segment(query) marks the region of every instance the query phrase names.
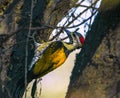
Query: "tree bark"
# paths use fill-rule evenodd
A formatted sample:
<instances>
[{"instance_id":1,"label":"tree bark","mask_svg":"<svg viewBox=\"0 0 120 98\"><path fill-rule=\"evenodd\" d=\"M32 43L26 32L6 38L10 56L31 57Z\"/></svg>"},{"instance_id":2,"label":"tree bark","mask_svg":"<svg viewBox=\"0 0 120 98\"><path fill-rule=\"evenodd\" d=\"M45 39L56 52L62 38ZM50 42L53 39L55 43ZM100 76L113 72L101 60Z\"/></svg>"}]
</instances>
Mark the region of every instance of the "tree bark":
<instances>
[{"instance_id":1,"label":"tree bark","mask_svg":"<svg viewBox=\"0 0 120 98\"><path fill-rule=\"evenodd\" d=\"M120 12L119 14L120 6L120 1L117 5L112 8L104 9L106 10L102 9L105 7L100 7L100 9L94 21L90 31L88 31L85 43L80 53L76 55L76 60L74 69L73 69L70 83L66 97L67 98L114 98L119 98L120 96L120 52L119 54L120 48L119 49L120 43L120 37L119 39L120 33Z\"/></svg>"},{"instance_id":2,"label":"tree bark","mask_svg":"<svg viewBox=\"0 0 120 98\"><path fill-rule=\"evenodd\" d=\"M71 80L68 92L66 97L68 98L72 96L72 98L76 98L74 94L79 98L83 93L88 94L84 97L87 98L86 96L94 94L95 91L100 94L93 96L100 96L104 92L103 96L118 96L120 82L119 67L119 47L118 49L119 43L119 29L116 29L120 21L120 16L119 11L120 9L118 4L116 8L114 5L114 9L108 7L105 11L103 11L104 7L100 8L99 13L96 17L91 29L88 33L85 44L80 54L77 55L75 66L72 73ZM1 76L0 83L0 98L20 98L16 97L19 93L23 96L24 90L20 93L21 89L19 89L16 94L15 91L19 84L18 82L21 77L25 77L25 59L27 56L28 62L28 66L34 54L34 48L33 41L30 40L28 44L28 56L25 55L26 51L25 46L26 48L26 40L28 36L29 27L31 11L31 0L1 0L0 5L1 5L0 10L0 22L1 26L0 37L0 78ZM57 25L57 24L68 11L68 10L74 6L77 0L61 0L56 3L55 0L35 0L34 4L32 20L32 27L37 28L38 26L43 29L36 29L31 30L31 36L35 30L39 36L39 42L47 41L51 33L54 28L48 28L44 29L42 28L49 25L53 27ZM116 92L110 93L111 88L116 89ZM116 79L109 83L109 80ZM80 91L82 94L78 95ZM117 39L116 43L114 39ZM101 81L105 79L107 81ZM103 43L100 45L101 41ZM106 47L103 49L104 45ZM94 74L92 75L88 73ZM112 39L109 38L112 37Z\"/></svg>"},{"instance_id":3,"label":"tree bark","mask_svg":"<svg viewBox=\"0 0 120 98\"><path fill-rule=\"evenodd\" d=\"M23 95L24 91L20 92L22 90L20 89L15 94L17 88L19 84L18 81L22 78L20 77L25 77L25 58L27 58L27 64L29 65L33 56L34 52L34 48L33 41L29 40L28 47L28 51L27 49L28 54L26 57L26 41L28 36L30 20L31 10L31 2L32 0L1 0L0 3L1 7L0 8L0 23L2 26L0 29L2 30L0 33L0 69L1 67L0 74L1 72L0 77L1 77L0 82L0 97L3 98L17 98L19 97L15 97L19 94ZM68 10L74 6L76 2L72 2L72 0L60 0L59 2L55 2L55 0L34 0L32 1L35 1L34 4L32 20L32 27L36 28L38 27L43 29L37 29L31 30L31 36L34 31L35 31L39 37L39 42L48 41L48 39L51 33L54 28L47 28L46 25L54 26L58 25L57 24L68 11ZM43 28L44 26L45 28L45 29Z\"/></svg>"}]
</instances>

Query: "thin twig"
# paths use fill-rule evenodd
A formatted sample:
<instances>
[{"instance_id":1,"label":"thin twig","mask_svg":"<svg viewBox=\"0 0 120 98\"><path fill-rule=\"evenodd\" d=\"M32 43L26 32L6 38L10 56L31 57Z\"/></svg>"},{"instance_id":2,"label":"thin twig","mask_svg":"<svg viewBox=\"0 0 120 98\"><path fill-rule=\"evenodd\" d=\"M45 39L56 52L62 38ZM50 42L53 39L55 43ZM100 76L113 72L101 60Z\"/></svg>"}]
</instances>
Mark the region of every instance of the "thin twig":
<instances>
[{"instance_id":1,"label":"thin twig","mask_svg":"<svg viewBox=\"0 0 120 98\"><path fill-rule=\"evenodd\" d=\"M29 37L31 32L32 22L33 10L34 4L33 6L34 1L32 0L31 1L31 12L29 25L29 29L28 34L26 40L26 45L25 49L26 51L25 56L26 54L25 59L25 89L27 86L27 72L28 58L28 49ZM25 98L27 98L27 92L25 90Z\"/></svg>"},{"instance_id":2,"label":"thin twig","mask_svg":"<svg viewBox=\"0 0 120 98\"><path fill-rule=\"evenodd\" d=\"M84 20L80 23L76 25L68 27L66 28L70 28L68 29L73 28L74 28L79 26L83 24L93 17L93 15L95 15L97 11L97 9L91 16Z\"/></svg>"},{"instance_id":3,"label":"thin twig","mask_svg":"<svg viewBox=\"0 0 120 98\"><path fill-rule=\"evenodd\" d=\"M12 48L16 45L23 44L27 41L25 40L21 40L23 41L20 41L16 43L13 44L15 45L11 44L5 44L10 46L9 47L3 51L6 51L4 52L10 51L8 50ZM34 39L29 39L29 42L32 40Z\"/></svg>"},{"instance_id":4,"label":"thin twig","mask_svg":"<svg viewBox=\"0 0 120 98\"><path fill-rule=\"evenodd\" d=\"M90 6L84 5L80 5L80 7L85 7L85 8ZM91 6L92 9L98 9L98 8Z\"/></svg>"},{"instance_id":5,"label":"thin twig","mask_svg":"<svg viewBox=\"0 0 120 98\"><path fill-rule=\"evenodd\" d=\"M69 26L79 17L89 9L99 1L95 1L94 3L89 6L84 10L80 13L79 14L79 15L75 17L72 21L67 24L66 26Z\"/></svg>"},{"instance_id":6,"label":"thin twig","mask_svg":"<svg viewBox=\"0 0 120 98\"><path fill-rule=\"evenodd\" d=\"M18 30L15 31L10 33L11 34L7 36L3 42L4 42L10 38L10 37L14 35L21 30L26 29L33 30L37 30L50 29L60 29L59 33L58 31L57 34L51 39L49 40L53 40L60 35L60 34L63 30L63 29L67 28L68 29L77 27L83 24L91 18L92 18L92 17L97 11L97 10L93 13L92 14L90 17L84 20L80 23L76 25L72 26L70 26L74 21L89 9L92 8L92 9L96 9L96 8L92 6L94 5L99 1L97 0L89 6L86 6L86 9L80 13L78 13L80 14L75 17L74 18L72 21L68 22L70 18L68 18L64 24L62 25L64 26L53 26L46 24L40 27L32 27L30 28L26 27L22 28L24 27L18 29ZM83 2L85 0L82 0L79 4Z\"/></svg>"},{"instance_id":7,"label":"thin twig","mask_svg":"<svg viewBox=\"0 0 120 98\"><path fill-rule=\"evenodd\" d=\"M72 21L68 22L68 20L70 19L68 18L65 23L62 27L55 27L57 28L61 28L61 30L51 39L49 40L53 40L60 35L60 33L64 30L62 29L69 28L74 28L79 26L83 24L91 18L93 17L93 14L88 18L83 21L79 24L78 25L70 26L74 21L84 13L91 8L93 9L94 8L95 9L93 6L94 5L99 1L95 1L95 2L90 5L91 6L86 6L86 9L84 10L80 13L78 14L80 15L78 15L72 19ZM74 10L72 14L71 12L71 15L75 13L75 12ZM82 0L79 4L82 3L84 1ZM65 25L67 22L69 23L65 26ZM96 10L96 12L94 14L98 11ZM80 6L81 5L79 5L79 6ZM85 6L84 5L84 7L85 7Z\"/></svg>"}]
</instances>

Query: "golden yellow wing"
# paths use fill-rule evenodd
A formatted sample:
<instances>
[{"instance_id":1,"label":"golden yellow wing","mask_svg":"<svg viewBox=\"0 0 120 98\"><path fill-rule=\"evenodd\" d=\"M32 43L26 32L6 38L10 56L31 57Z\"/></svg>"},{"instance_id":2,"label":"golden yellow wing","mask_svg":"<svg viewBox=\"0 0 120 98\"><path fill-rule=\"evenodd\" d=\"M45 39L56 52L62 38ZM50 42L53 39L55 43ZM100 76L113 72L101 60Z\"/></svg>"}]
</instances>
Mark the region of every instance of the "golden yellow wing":
<instances>
[{"instance_id":1,"label":"golden yellow wing","mask_svg":"<svg viewBox=\"0 0 120 98\"><path fill-rule=\"evenodd\" d=\"M41 77L46 74L60 66L64 63L67 57L65 50L66 49L63 44L62 42L58 41L54 42L52 42L46 49L43 53L42 55L35 64L32 70L32 72L34 76L34 77L39 78L37 77Z\"/></svg>"}]
</instances>

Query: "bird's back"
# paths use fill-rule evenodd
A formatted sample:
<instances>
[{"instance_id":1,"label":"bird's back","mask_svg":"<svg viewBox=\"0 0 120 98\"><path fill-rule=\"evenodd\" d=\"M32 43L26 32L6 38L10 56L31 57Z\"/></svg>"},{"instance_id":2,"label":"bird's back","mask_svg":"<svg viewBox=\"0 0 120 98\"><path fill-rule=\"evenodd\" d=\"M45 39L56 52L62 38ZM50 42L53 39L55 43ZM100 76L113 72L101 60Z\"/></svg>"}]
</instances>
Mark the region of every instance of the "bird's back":
<instances>
[{"instance_id":1,"label":"bird's back","mask_svg":"<svg viewBox=\"0 0 120 98\"><path fill-rule=\"evenodd\" d=\"M52 42L44 51L42 55L35 64L31 71L33 78L36 78L41 77L46 74L55 69L64 63L68 55L66 52L66 48L65 48L63 43L59 41L55 41L57 42Z\"/></svg>"}]
</instances>

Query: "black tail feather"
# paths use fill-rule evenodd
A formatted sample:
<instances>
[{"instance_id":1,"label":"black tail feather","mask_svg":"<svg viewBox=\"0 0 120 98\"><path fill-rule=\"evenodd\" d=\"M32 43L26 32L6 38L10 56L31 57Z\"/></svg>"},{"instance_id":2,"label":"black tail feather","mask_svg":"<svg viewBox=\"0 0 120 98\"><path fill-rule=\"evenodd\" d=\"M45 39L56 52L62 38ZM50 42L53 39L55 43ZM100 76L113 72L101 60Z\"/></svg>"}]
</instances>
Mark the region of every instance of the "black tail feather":
<instances>
[{"instance_id":1,"label":"black tail feather","mask_svg":"<svg viewBox=\"0 0 120 98\"><path fill-rule=\"evenodd\" d=\"M24 82L25 78L23 77L22 77L17 81L15 89L13 91L13 98L22 98L22 97L24 93L26 88L25 85L25 80Z\"/></svg>"},{"instance_id":2,"label":"black tail feather","mask_svg":"<svg viewBox=\"0 0 120 98\"><path fill-rule=\"evenodd\" d=\"M26 87L25 82L25 77L23 76L21 76L16 83L16 86L13 92L13 98L22 98L23 95L26 89L25 85ZM27 84L31 82L32 80L31 76L29 74L28 76L30 77L27 77Z\"/></svg>"}]
</instances>

